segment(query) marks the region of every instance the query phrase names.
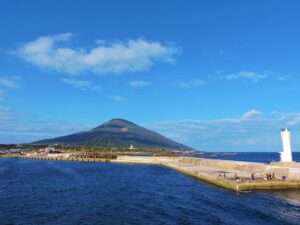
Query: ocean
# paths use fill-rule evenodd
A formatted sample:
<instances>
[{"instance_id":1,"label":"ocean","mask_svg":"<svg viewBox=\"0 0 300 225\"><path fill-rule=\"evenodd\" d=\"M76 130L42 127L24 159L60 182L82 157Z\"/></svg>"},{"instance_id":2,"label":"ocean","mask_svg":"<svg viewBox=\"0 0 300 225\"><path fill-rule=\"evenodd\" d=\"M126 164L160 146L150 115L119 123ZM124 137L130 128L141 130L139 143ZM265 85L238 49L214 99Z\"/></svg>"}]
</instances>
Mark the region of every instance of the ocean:
<instances>
[{"instance_id":1,"label":"ocean","mask_svg":"<svg viewBox=\"0 0 300 225\"><path fill-rule=\"evenodd\" d=\"M68 161L47 161L16 159L8 159L0 158L0 224L102 224L106 225L113 224L195 224L199 225L212 224L244 225L261 224L277 225L291 224L300 225L300 190L266 191L254 191L243 193L238 193L213 186L167 168L159 166L133 165L102 163L87 163ZM279 158L277 153L242 153L238 155L213 157L226 159L263 162ZM300 153L295 153L293 158L299 161Z\"/></svg>"},{"instance_id":2,"label":"ocean","mask_svg":"<svg viewBox=\"0 0 300 225\"><path fill-rule=\"evenodd\" d=\"M236 155L222 155L225 153L216 153L211 155L205 156L204 155L205 158L214 159L234 160L243 161L253 162L268 163L274 161L276 161L275 162L280 160L280 156L279 153L271 152L243 152L239 153L236 153ZM300 162L300 152L294 152L292 153L293 157L293 161Z\"/></svg>"}]
</instances>

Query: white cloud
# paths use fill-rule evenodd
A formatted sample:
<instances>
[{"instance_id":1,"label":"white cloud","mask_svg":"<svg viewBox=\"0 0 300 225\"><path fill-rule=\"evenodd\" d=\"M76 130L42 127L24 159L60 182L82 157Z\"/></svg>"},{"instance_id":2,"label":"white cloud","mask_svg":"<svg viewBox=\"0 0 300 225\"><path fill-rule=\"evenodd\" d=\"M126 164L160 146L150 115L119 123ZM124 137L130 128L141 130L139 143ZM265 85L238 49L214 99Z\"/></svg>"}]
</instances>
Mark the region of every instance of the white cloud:
<instances>
[{"instance_id":1,"label":"white cloud","mask_svg":"<svg viewBox=\"0 0 300 225\"><path fill-rule=\"evenodd\" d=\"M98 85L94 85L89 81L74 79L66 78L62 78L61 81L76 88L80 90L99 90L102 88Z\"/></svg>"},{"instance_id":2,"label":"white cloud","mask_svg":"<svg viewBox=\"0 0 300 225\"><path fill-rule=\"evenodd\" d=\"M16 117L20 115L21 115L21 114L14 111L7 107L4 107L0 106L0 119L1 123L5 124L4 121L8 121L15 120Z\"/></svg>"},{"instance_id":3,"label":"white cloud","mask_svg":"<svg viewBox=\"0 0 300 225\"><path fill-rule=\"evenodd\" d=\"M287 81L292 77L289 75L281 75L283 76L278 76L277 79L279 81Z\"/></svg>"},{"instance_id":4,"label":"white cloud","mask_svg":"<svg viewBox=\"0 0 300 225\"><path fill-rule=\"evenodd\" d=\"M255 83L267 78L268 76L267 74L263 74L255 72L247 71L241 71L243 72L229 74L225 75L224 78L229 81L231 81L241 79L247 80L251 81Z\"/></svg>"},{"instance_id":5,"label":"white cloud","mask_svg":"<svg viewBox=\"0 0 300 225\"><path fill-rule=\"evenodd\" d=\"M120 102L125 102L127 99L119 95L110 95L109 97L115 101Z\"/></svg>"},{"instance_id":6,"label":"white cloud","mask_svg":"<svg viewBox=\"0 0 300 225\"><path fill-rule=\"evenodd\" d=\"M149 125L146 127L157 131L173 139L201 150L214 151L270 151L277 152L281 151L281 146L280 129L287 126L292 130L293 139L292 140L294 149L300 151L300 113L274 113L269 117L261 117L261 112L254 110L252 110L242 115L240 118L232 118L209 120L188 120L164 122Z\"/></svg>"},{"instance_id":7,"label":"white cloud","mask_svg":"<svg viewBox=\"0 0 300 225\"><path fill-rule=\"evenodd\" d=\"M241 118L246 120L251 119L262 114L261 112L254 109L253 109L249 111L244 114L243 114Z\"/></svg>"},{"instance_id":8,"label":"white cloud","mask_svg":"<svg viewBox=\"0 0 300 225\"><path fill-rule=\"evenodd\" d=\"M0 89L0 101L2 101L4 99L5 95L6 92L4 90Z\"/></svg>"},{"instance_id":9,"label":"white cloud","mask_svg":"<svg viewBox=\"0 0 300 225\"><path fill-rule=\"evenodd\" d=\"M287 121L286 126L291 126L291 127L300 125L300 113L286 113L274 112L271 114L277 117L282 121Z\"/></svg>"},{"instance_id":10,"label":"white cloud","mask_svg":"<svg viewBox=\"0 0 300 225\"><path fill-rule=\"evenodd\" d=\"M42 36L33 41L30 42L18 49L16 53L25 61L41 68L48 69L68 74L76 74L89 73L102 74L111 73L118 74L124 72L128 72L143 71L149 69L154 63L158 62L173 63L176 61L174 57L180 53L180 48L170 44L165 45L158 42L143 40L145 39L130 39L126 42L115 42L97 41L97 45L91 49L82 47L80 48L70 47L70 40L74 35L70 33L61 34L50 36Z\"/></svg>"},{"instance_id":11,"label":"white cloud","mask_svg":"<svg viewBox=\"0 0 300 225\"><path fill-rule=\"evenodd\" d=\"M287 124L288 126L292 126L299 125L300 123L300 112L299 114L295 116L290 120L289 120Z\"/></svg>"},{"instance_id":12,"label":"white cloud","mask_svg":"<svg viewBox=\"0 0 300 225\"><path fill-rule=\"evenodd\" d=\"M196 79L189 81L182 81L176 82L173 84L177 87L189 89L190 88L197 87L201 86L206 83L204 80Z\"/></svg>"},{"instance_id":13,"label":"white cloud","mask_svg":"<svg viewBox=\"0 0 300 225\"><path fill-rule=\"evenodd\" d=\"M288 126L292 132L292 141L294 150L300 150L300 113L285 113L273 112L271 116L266 118L259 116L250 117L253 119L244 119L243 117L246 113L238 118L230 118L210 120L186 120L166 122L162 122L146 126L149 128L157 131L175 140L197 148L202 150L221 151L272 151L274 152L281 151L280 128ZM90 124L86 125L64 121L58 121L46 119L23 113L21 113L9 108L0 106L0 122L1 126L0 135L0 143L14 143L29 142L45 138L49 138L86 130L94 126ZM124 98L120 96L111 96L119 100L124 101Z\"/></svg>"},{"instance_id":14,"label":"white cloud","mask_svg":"<svg viewBox=\"0 0 300 225\"><path fill-rule=\"evenodd\" d=\"M50 138L54 137L68 134L85 130L91 127L91 126L65 121L58 121L42 118L32 115L18 112L10 108L0 106L0 122L1 126L0 133L0 143L25 143L35 141L46 138Z\"/></svg>"},{"instance_id":15,"label":"white cloud","mask_svg":"<svg viewBox=\"0 0 300 225\"><path fill-rule=\"evenodd\" d=\"M146 87L152 85L152 82L141 80L136 80L129 82L129 85L132 87L137 88L142 87Z\"/></svg>"},{"instance_id":16,"label":"white cloud","mask_svg":"<svg viewBox=\"0 0 300 225\"><path fill-rule=\"evenodd\" d=\"M17 88L18 86L18 84L12 79L8 79L0 78L0 86L8 88Z\"/></svg>"},{"instance_id":17,"label":"white cloud","mask_svg":"<svg viewBox=\"0 0 300 225\"><path fill-rule=\"evenodd\" d=\"M16 81L17 80L21 78L17 76L11 76L10 78L4 77L0 77L0 101L3 101L5 99L6 93L7 93L9 89L15 89L19 87L19 86Z\"/></svg>"},{"instance_id":18,"label":"white cloud","mask_svg":"<svg viewBox=\"0 0 300 225\"><path fill-rule=\"evenodd\" d=\"M240 80L256 83L264 80L272 82L277 81L287 81L291 79L293 77L290 75L276 75L272 72L268 71L269 72L263 72L263 73L251 71L243 71L235 73L227 73L227 74L220 70L214 72L214 74L208 75L206 79L202 80L202 83L211 83L219 81L231 81L229 82ZM177 86L185 88L189 88L193 86L193 85L188 82L177 82Z\"/></svg>"}]
</instances>

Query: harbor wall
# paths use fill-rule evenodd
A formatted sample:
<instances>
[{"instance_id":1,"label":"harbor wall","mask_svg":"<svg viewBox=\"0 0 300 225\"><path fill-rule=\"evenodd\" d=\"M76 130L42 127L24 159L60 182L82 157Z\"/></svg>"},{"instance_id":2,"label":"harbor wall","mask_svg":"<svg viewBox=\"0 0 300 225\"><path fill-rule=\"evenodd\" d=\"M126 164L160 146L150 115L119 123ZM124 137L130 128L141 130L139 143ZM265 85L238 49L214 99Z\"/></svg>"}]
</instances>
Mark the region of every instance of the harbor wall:
<instances>
[{"instance_id":1,"label":"harbor wall","mask_svg":"<svg viewBox=\"0 0 300 225\"><path fill-rule=\"evenodd\" d=\"M199 158L194 158L184 157L179 159L179 163L180 162L196 165L199 165L220 170L225 171L230 171L240 173L246 173L250 174L252 173L264 175L267 173L275 174L275 176L280 177L284 176L290 180L300 180L300 163L280 164L282 163L271 164L267 164L251 162L236 161L228 160L219 160Z\"/></svg>"},{"instance_id":2,"label":"harbor wall","mask_svg":"<svg viewBox=\"0 0 300 225\"><path fill-rule=\"evenodd\" d=\"M112 161L119 162L137 163L152 164L162 164L169 162L180 162L185 164L196 165L203 167L211 168L222 171L227 172L235 172L238 174L248 174L255 173L253 174L264 176L266 173L275 174L275 176L280 178L284 176L289 180L300 180L300 163L280 164L282 163L271 164L267 164L251 162L236 161L230 160L221 160L209 159L190 157L169 157L159 156L155 157L139 156L118 156L117 160Z\"/></svg>"}]
</instances>

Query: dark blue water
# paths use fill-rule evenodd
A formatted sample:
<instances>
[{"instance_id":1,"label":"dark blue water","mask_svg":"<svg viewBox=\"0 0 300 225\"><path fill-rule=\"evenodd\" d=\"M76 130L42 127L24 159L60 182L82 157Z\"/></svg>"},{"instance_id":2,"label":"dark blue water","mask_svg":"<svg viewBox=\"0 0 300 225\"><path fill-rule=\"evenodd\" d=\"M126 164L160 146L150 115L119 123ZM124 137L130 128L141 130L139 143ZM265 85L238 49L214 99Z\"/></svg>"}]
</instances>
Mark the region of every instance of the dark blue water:
<instances>
[{"instance_id":1,"label":"dark blue water","mask_svg":"<svg viewBox=\"0 0 300 225\"><path fill-rule=\"evenodd\" d=\"M218 153L214 154L211 156L210 155L204 156L205 158L216 159L232 160L245 161L254 162L267 163L273 161L279 161L280 159L279 153L269 152L241 152L243 153L238 153L235 155L222 155L222 153ZM293 152L293 161L300 162L300 152Z\"/></svg>"},{"instance_id":2,"label":"dark blue water","mask_svg":"<svg viewBox=\"0 0 300 225\"><path fill-rule=\"evenodd\" d=\"M68 161L47 161L12 159L0 159L0 224L109 224L215 224L242 225L253 224L258 225L262 224L279 225L289 224L300 225L300 191L255 192L243 193L237 193L219 188L202 182L167 168L156 166L132 165L123 165L104 163L84 163Z\"/></svg>"}]
</instances>

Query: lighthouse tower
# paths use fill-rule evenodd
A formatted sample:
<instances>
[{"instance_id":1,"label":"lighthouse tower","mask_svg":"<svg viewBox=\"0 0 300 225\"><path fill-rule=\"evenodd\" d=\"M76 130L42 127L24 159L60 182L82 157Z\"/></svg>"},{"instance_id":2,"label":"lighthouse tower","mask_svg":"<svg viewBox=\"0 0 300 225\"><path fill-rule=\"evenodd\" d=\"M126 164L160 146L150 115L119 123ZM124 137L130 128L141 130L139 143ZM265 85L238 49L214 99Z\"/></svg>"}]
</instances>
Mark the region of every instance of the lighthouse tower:
<instances>
[{"instance_id":1,"label":"lighthouse tower","mask_svg":"<svg viewBox=\"0 0 300 225\"><path fill-rule=\"evenodd\" d=\"M280 152L280 156L281 162L292 162L292 158L291 141L291 137L290 132L288 128L283 128L281 131L281 136L282 140L283 150L284 151Z\"/></svg>"}]
</instances>

